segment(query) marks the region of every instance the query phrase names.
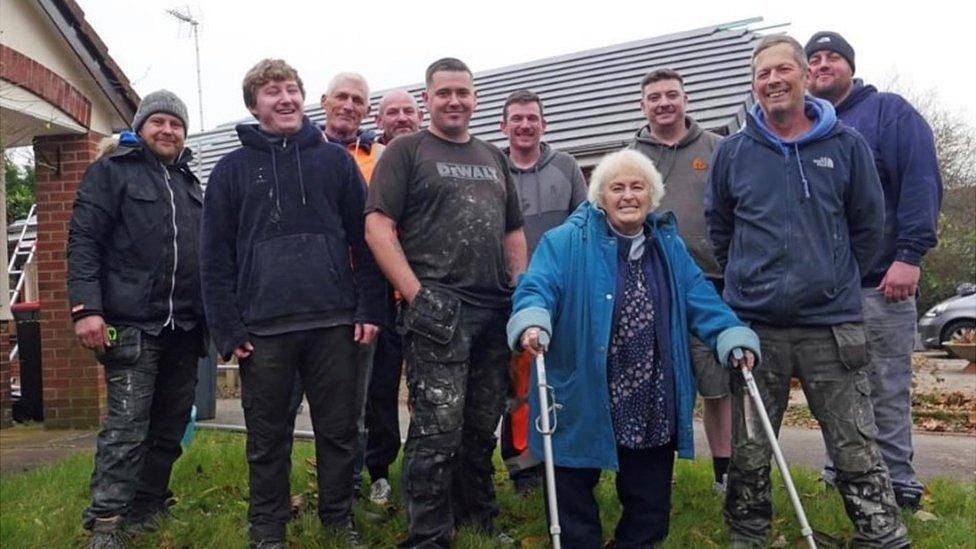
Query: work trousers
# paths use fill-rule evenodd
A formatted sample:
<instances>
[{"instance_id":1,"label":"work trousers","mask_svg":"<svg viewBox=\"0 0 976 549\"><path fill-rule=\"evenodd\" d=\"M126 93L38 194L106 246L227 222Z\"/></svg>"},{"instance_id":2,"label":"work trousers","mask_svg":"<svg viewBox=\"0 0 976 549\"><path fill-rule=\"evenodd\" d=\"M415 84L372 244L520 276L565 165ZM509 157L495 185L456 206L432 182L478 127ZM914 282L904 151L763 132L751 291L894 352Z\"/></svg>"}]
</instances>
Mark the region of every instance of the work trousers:
<instances>
[{"instance_id":1,"label":"work trousers","mask_svg":"<svg viewBox=\"0 0 976 549\"><path fill-rule=\"evenodd\" d=\"M490 309L461 304L457 326L450 341L443 345L412 331L404 336L411 420L404 452L403 471L403 494L409 526L409 536L400 547L449 547L455 525L468 524L487 531L493 530L493 519L498 512L494 499L492 456L496 443L494 432L503 410L509 382L507 369L510 353L507 347L505 327L508 315L508 309Z\"/></svg>"},{"instance_id":2,"label":"work trousers","mask_svg":"<svg viewBox=\"0 0 976 549\"><path fill-rule=\"evenodd\" d=\"M764 405L777 434L788 403L791 377L799 378L811 412L819 422L837 470L837 486L855 530L854 543L869 547L900 547L908 543L907 531L901 520L886 466L874 441L876 430L870 399L870 386L865 369L867 358L864 330L862 324L842 324L828 327L776 327L752 325L760 339L764 359L753 371ZM733 418L733 438L724 516L734 542L762 545L769 532L772 518L770 479L771 448L740 374L732 377Z\"/></svg>"},{"instance_id":3,"label":"work trousers","mask_svg":"<svg viewBox=\"0 0 976 549\"><path fill-rule=\"evenodd\" d=\"M202 330L185 331L165 328L157 337L133 327L116 327L119 336L116 344L98 358L104 366L107 391L107 416L97 438L94 468L90 482L91 504L83 513L84 528L90 529L96 518L123 516L127 520L136 522L164 509L168 498L173 495L168 486L173 465L182 452L180 443L190 417L197 379L197 366L202 346Z\"/></svg>"}]
</instances>

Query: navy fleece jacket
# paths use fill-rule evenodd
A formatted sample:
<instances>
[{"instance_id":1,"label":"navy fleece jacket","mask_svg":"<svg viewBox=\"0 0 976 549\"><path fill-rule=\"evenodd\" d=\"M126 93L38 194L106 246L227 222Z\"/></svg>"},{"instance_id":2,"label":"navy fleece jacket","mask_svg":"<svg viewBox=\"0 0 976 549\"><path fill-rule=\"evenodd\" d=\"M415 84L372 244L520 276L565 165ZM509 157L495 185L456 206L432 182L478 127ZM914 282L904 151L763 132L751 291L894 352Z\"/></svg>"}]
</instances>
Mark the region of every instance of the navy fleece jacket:
<instances>
[{"instance_id":1,"label":"navy fleece jacket","mask_svg":"<svg viewBox=\"0 0 976 549\"><path fill-rule=\"evenodd\" d=\"M852 91L836 108L841 121L857 130L871 146L880 180L884 191L886 218L884 238L873 266L863 276L862 287L876 287L894 260L918 266L923 255L937 244L937 223L942 197L943 188L932 130L922 116L901 96L890 93L879 93L875 87L856 79Z\"/></svg>"},{"instance_id":2,"label":"navy fleece jacket","mask_svg":"<svg viewBox=\"0 0 976 549\"><path fill-rule=\"evenodd\" d=\"M302 130L291 136L273 136L260 131L256 125L239 125L236 130L243 146L220 159L210 176L204 204L201 243L201 275L205 310L218 351L226 357L252 334L273 335L301 330L357 323L383 324L385 297L383 279L365 242L363 215L366 187L354 160L342 147L324 142L322 135L306 117Z\"/></svg>"},{"instance_id":3,"label":"navy fleece jacket","mask_svg":"<svg viewBox=\"0 0 976 549\"><path fill-rule=\"evenodd\" d=\"M866 272L875 256L884 228L883 195L868 143L855 131L836 120L833 107L828 102L807 97L805 114L815 123L809 132L793 142L783 142L767 127L758 105L749 113L745 129L719 143L713 155L706 198L706 216L715 255L725 274L724 299L743 320L781 326L823 326L861 320L860 272Z\"/></svg>"}]
</instances>

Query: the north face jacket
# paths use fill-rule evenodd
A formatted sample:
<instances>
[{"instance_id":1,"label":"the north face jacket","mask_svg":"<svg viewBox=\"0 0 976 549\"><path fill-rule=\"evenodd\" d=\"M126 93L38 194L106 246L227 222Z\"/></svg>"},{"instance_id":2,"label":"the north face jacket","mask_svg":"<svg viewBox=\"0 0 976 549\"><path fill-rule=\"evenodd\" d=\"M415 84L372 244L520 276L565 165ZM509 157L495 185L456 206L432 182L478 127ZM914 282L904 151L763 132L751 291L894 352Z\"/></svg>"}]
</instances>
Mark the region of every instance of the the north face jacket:
<instances>
[{"instance_id":1,"label":"the north face jacket","mask_svg":"<svg viewBox=\"0 0 976 549\"><path fill-rule=\"evenodd\" d=\"M866 141L857 132L837 121L831 103L807 96L805 113L815 125L795 142L782 142L766 125L758 105L753 108L742 131L720 142L713 157L706 200L706 214L716 258L725 271L724 298L743 320L781 326L822 326L861 321L860 274L869 270L880 244L884 226L884 199L871 151Z\"/></svg>"}]
</instances>

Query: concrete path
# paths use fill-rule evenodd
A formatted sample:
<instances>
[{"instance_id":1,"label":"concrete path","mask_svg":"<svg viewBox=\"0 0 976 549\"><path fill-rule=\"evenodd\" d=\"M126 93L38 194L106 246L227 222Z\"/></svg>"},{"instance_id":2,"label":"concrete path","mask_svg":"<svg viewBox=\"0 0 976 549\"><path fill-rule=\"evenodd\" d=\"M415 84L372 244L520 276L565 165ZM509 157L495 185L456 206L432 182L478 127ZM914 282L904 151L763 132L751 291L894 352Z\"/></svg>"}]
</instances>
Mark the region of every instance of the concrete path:
<instances>
[{"instance_id":1,"label":"concrete path","mask_svg":"<svg viewBox=\"0 0 976 549\"><path fill-rule=\"evenodd\" d=\"M78 451L93 450L95 446L96 431L56 430L45 430L42 425L31 425L27 426L17 426L0 430L0 477L24 472L37 467L60 459Z\"/></svg>"},{"instance_id":2,"label":"concrete path","mask_svg":"<svg viewBox=\"0 0 976 549\"><path fill-rule=\"evenodd\" d=\"M915 468L921 479L942 476L964 481L976 481L976 437L961 435L937 434L915 431L913 435L915 446ZM818 471L823 467L823 441L819 430L795 427L782 427L780 443L789 465L799 465ZM218 400L216 420L202 423L216 423L243 426L243 414L239 400L235 399ZM708 448L702 424L695 421L695 443L697 456L708 456ZM311 424L306 405L296 420L296 430L310 432ZM407 409L401 405L400 416L401 436L405 437L408 423Z\"/></svg>"}]
</instances>

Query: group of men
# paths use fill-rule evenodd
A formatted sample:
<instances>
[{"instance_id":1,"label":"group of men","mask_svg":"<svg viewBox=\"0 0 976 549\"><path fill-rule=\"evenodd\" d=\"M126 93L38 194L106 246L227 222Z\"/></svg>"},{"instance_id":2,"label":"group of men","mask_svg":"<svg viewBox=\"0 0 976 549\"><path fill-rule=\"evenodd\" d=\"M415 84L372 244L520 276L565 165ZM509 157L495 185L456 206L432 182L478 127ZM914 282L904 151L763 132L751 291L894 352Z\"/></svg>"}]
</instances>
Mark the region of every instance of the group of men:
<instances>
[{"instance_id":1,"label":"group of men","mask_svg":"<svg viewBox=\"0 0 976 549\"><path fill-rule=\"evenodd\" d=\"M78 191L69 232L69 290L77 336L105 365L109 412L99 438L85 523L93 547L121 547L126 533L152 529L168 514L169 478L193 399L197 361L211 338L220 354L240 362L250 484L249 535L253 547L283 547L290 514L289 473L295 413L302 394L307 398L315 437L319 519L357 547L363 543L351 517L364 463L371 480L369 498L382 505L392 499L388 469L399 451L398 390L404 360L411 415L400 484L410 531L402 547L448 547L458 525L473 525L502 544L515 541L497 529L491 459L497 424L507 408L502 450L517 488L539 482L538 459L525 451L529 360L509 353L504 336L512 290L542 233L560 224L586 198L585 179L573 157L546 146L543 101L528 89L512 92L502 108L501 129L510 144L503 152L468 132L478 98L470 68L455 58L442 58L427 67L423 100L430 122L413 95L400 89L383 96L374 115L379 136L361 127L371 107L367 81L358 73L339 73L321 98L326 124L319 128L304 115L305 89L297 71L282 60L261 60L243 78L243 101L258 122L236 127L242 147L222 158L210 175L205 200L185 146L187 107L165 90L147 95L118 147L91 165ZM779 427L792 375L799 377L825 437L829 464L824 477L838 487L861 542L894 547L908 542L897 507L917 508L922 489L912 470L909 406L911 339L919 259L933 246L941 189L931 132L916 111L902 99L854 80L854 51L839 34L817 33L804 48L788 36L767 37L752 58L754 105L742 131L722 141L686 115L689 99L679 72L655 69L642 80L640 106L647 119L631 146L652 158L668 188L662 208L673 209L689 251L732 308L761 335L764 358L754 371L770 415ZM723 370L700 342L692 352L718 490L727 491L725 517L735 544L761 545L771 526L769 447L750 423L740 377Z\"/></svg>"}]
</instances>

